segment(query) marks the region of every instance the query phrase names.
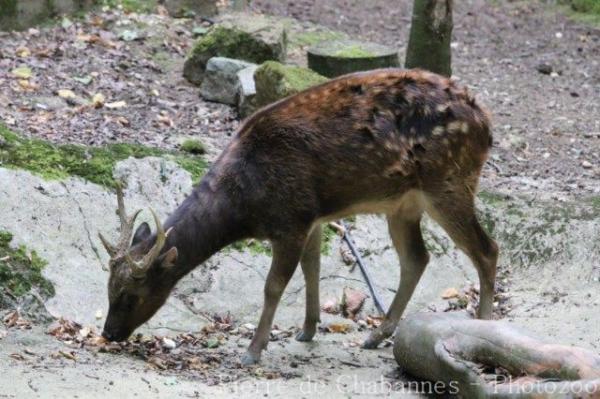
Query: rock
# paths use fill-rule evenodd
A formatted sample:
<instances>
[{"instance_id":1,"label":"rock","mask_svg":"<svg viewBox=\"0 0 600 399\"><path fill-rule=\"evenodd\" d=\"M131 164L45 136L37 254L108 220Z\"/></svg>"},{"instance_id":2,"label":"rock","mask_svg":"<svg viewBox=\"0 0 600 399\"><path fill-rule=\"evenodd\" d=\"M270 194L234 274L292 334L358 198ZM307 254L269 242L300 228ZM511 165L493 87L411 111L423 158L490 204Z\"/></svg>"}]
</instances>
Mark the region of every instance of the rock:
<instances>
[{"instance_id":1,"label":"rock","mask_svg":"<svg viewBox=\"0 0 600 399\"><path fill-rule=\"evenodd\" d=\"M540 73L547 75L550 75L554 70L552 66L548 64L542 63L541 63L536 66L536 70Z\"/></svg>"},{"instance_id":2,"label":"rock","mask_svg":"<svg viewBox=\"0 0 600 399\"><path fill-rule=\"evenodd\" d=\"M345 317L353 319L361 310L365 302L367 296L364 292L348 287L344 287L343 294L340 307L341 307L342 313Z\"/></svg>"},{"instance_id":3,"label":"rock","mask_svg":"<svg viewBox=\"0 0 600 399\"><path fill-rule=\"evenodd\" d=\"M61 109L67 107L67 103L63 98L54 96L41 96L33 98L32 102L35 107L39 109L49 111L53 111Z\"/></svg>"},{"instance_id":4,"label":"rock","mask_svg":"<svg viewBox=\"0 0 600 399\"><path fill-rule=\"evenodd\" d=\"M222 57L213 57L207 63L204 77L200 89L200 94L207 100L233 105L236 104L237 96L237 92L239 85L237 73L241 70L252 66L255 64L239 60Z\"/></svg>"},{"instance_id":5,"label":"rock","mask_svg":"<svg viewBox=\"0 0 600 399\"><path fill-rule=\"evenodd\" d=\"M254 74L258 66L254 65L241 70L237 74L238 81L237 96L237 107L239 115L243 118L253 113L257 108L255 99L256 95L256 88L254 78Z\"/></svg>"},{"instance_id":6,"label":"rock","mask_svg":"<svg viewBox=\"0 0 600 399\"><path fill-rule=\"evenodd\" d=\"M308 49L308 64L309 68L327 77L333 77L353 72L390 67L399 67L398 53L396 49L370 42L363 42L351 40L335 40L322 42Z\"/></svg>"},{"instance_id":7,"label":"rock","mask_svg":"<svg viewBox=\"0 0 600 399\"><path fill-rule=\"evenodd\" d=\"M326 78L309 69L295 66L285 65L272 61L268 61L258 67L254 74L254 78L256 87L256 102L258 107L261 107L302 91L313 86L326 82Z\"/></svg>"},{"instance_id":8,"label":"rock","mask_svg":"<svg viewBox=\"0 0 600 399\"><path fill-rule=\"evenodd\" d=\"M218 12L216 0L165 0L163 4L171 16L176 17L190 17L197 16L210 17L216 15Z\"/></svg>"},{"instance_id":9,"label":"rock","mask_svg":"<svg viewBox=\"0 0 600 399\"><path fill-rule=\"evenodd\" d=\"M232 18L215 25L202 37L195 44L184 64L183 76L193 84L199 84L203 81L206 65L209 59L217 56L238 59L258 64L270 60L284 61L286 57L287 41L287 35L285 25L281 23L270 22L270 19L241 14L238 18Z\"/></svg>"}]
</instances>

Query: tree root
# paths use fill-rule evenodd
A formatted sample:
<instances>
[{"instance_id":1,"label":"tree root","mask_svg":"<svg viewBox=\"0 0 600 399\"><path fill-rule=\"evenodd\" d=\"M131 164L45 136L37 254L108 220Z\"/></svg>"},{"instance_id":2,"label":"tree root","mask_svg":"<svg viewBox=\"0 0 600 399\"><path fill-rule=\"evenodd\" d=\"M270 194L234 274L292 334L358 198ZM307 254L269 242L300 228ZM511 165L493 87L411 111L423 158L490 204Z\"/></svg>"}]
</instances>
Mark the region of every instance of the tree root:
<instances>
[{"instance_id":1,"label":"tree root","mask_svg":"<svg viewBox=\"0 0 600 399\"><path fill-rule=\"evenodd\" d=\"M394 356L402 369L413 376L427 380L444 382L447 387L454 388L459 397L470 398L600 398L600 356L584 349L570 346L546 343L504 322L470 319L465 313L447 313L443 314L421 313L410 317L400 322L395 336Z\"/></svg>"}]
</instances>

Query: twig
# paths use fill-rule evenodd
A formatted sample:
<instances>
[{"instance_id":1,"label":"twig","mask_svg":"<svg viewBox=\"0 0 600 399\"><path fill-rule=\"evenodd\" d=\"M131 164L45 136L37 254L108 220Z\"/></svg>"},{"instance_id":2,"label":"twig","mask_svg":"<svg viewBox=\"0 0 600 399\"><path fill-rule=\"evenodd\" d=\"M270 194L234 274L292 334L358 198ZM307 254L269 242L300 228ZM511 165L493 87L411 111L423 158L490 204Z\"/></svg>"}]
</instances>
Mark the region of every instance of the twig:
<instances>
[{"instance_id":1,"label":"twig","mask_svg":"<svg viewBox=\"0 0 600 399\"><path fill-rule=\"evenodd\" d=\"M358 368L363 368L368 367L357 363L348 361L340 360L340 363L346 365Z\"/></svg>"},{"instance_id":2,"label":"twig","mask_svg":"<svg viewBox=\"0 0 600 399\"><path fill-rule=\"evenodd\" d=\"M386 307L383 303L382 299L378 295L372 282L372 278L364 262L351 237L347 228L341 219L338 223L330 222L329 225L336 230L341 235L344 242L346 242L355 258L358 265L366 282L373 299L375 305L381 316L386 314Z\"/></svg>"}]
</instances>

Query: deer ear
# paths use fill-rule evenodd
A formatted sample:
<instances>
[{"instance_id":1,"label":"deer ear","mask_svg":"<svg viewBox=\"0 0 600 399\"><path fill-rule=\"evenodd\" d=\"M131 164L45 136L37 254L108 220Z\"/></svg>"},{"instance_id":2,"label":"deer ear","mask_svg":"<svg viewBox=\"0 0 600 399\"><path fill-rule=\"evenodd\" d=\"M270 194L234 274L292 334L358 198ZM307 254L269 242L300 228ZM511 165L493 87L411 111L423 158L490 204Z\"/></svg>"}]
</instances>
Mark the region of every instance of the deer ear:
<instances>
[{"instance_id":1,"label":"deer ear","mask_svg":"<svg viewBox=\"0 0 600 399\"><path fill-rule=\"evenodd\" d=\"M178 251L176 247L172 247L159 258L161 259L159 259L161 267L166 269L170 268L174 266L177 260L178 255Z\"/></svg>"},{"instance_id":2,"label":"deer ear","mask_svg":"<svg viewBox=\"0 0 600 399\"><path fill-rule=\"evenodd\" d=\"M138 228L137 228L132 241L132 246L137 244L147 239L151 234L151 230L149 225L145 222L141 223L143 224L140 224Z\"/></svg>"}]
</instances>

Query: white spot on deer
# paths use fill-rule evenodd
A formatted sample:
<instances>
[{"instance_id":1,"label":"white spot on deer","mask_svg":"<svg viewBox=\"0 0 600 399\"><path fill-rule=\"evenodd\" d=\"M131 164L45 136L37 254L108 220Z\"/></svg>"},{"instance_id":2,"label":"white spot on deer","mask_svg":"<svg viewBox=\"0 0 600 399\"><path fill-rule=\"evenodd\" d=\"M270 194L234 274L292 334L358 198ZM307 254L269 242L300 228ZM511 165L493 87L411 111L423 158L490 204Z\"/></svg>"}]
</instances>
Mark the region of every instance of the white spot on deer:
<instances>
[{"instance_id":1,"label":"white spot on deer","mask_svg":"<svg viewBox=\"0 0 600 399\"><path fill-rule=\"evenodd\" d=\"M432 135L435 136L439 136L443 134L445 130L443 126L436 126L432 131Z\"/></svg>"}]
</instances>

